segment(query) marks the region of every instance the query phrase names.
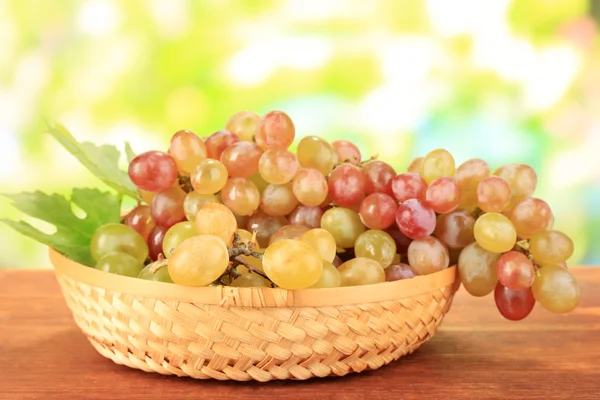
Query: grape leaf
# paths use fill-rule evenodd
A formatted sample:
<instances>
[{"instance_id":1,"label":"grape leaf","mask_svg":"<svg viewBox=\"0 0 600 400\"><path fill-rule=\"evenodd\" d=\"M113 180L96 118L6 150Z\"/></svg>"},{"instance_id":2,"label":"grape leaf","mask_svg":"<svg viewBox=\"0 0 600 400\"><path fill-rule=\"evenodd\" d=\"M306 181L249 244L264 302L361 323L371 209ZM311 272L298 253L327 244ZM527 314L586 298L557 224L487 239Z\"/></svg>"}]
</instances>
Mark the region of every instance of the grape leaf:
<instances>
[{"instance_id":1,"label":"grape leaf","mask_svg":"<svg viewBox=\"0 0 600 400\"><path fill-rule=\"evenodd\" d=\"M125 152L129 163L136 157L136 153L133 150L129 142L125 142Z\"/></svg>"},{"instance_id":2,"label":"grape leaf","mask_svg":"<svg viewBox=\"0 0 600 400\"><path fill-rule=\"evenodd\" d=\"M18 232L51 247L74 261L89 266L93 265L90 249L91 238L96 229L105 224L119 222L120 218L121 196L106 192L102 192L97 189L75 188L72 193L70 201L62 195L54 194L50 195L39 191L14 194L1 194L11 200L14 207L29 216L50 223L56 227L56 232L52 234L46 234L26 222L4 219L0 220ZM87 214L84 218L79 218L72 212L72 202Z\"/></svg>"},{"instance_id":3,"label":"grape leaf","mask_svg":"<svg viewBox=\"0 0 600 400\"><path fill-rule=\"evenodd\" d=\"M116 147L109 145L104 145L98 146L89 142L78 142L64 126L60 124L49 124L49 133L68 151L74 156L91 172L109 186L122 194L133 198L137 198L137 191L135 186L126 172L120 169L118 165L121 154Z\"/></svg>"}]
</instances>

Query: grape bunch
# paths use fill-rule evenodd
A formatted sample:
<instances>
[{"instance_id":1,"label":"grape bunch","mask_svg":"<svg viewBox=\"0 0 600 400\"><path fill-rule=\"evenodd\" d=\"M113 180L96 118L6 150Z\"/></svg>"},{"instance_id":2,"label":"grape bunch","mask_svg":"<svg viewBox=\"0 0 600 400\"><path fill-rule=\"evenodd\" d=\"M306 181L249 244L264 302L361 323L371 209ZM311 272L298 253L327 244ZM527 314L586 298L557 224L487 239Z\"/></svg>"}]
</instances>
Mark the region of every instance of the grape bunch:
<instances>
[{"instance_id":1,"label":"grape bunch","mask_svg":"<svg viewBox=\"0 0 600 400\"><path fill-rule=\"evenodd\" d=\"M431 274L457 264L461 285L473 296L493 294L499 313L509 320L523 320L537 303L553 313L568 313L579 304L579 287L565 264L573 252L573 242L567 235L553 229L553 214L546 201L532 197L538 180L534 169L524 164L507 164L493 171L483 159L469 159L457 167L451 153L440 148L414 160L406 170L397 172L391 165L374 157L364 160L358 146L342 139L331 143L317 136L306 136L299 140L295 154L289 150L296 136L293 120L284 112L274 110L262 116L248 110L232 115L223 129L205 138L185 129L174 134L167 151L148 151L130 161L129 176L138 189L140 204L126 215L120 224L105 224L95 232L90 248L98 269L127 276L191 286L226 285L238 287L278 287L291 290L377 284Z\"/></svg>"}]
</instances>

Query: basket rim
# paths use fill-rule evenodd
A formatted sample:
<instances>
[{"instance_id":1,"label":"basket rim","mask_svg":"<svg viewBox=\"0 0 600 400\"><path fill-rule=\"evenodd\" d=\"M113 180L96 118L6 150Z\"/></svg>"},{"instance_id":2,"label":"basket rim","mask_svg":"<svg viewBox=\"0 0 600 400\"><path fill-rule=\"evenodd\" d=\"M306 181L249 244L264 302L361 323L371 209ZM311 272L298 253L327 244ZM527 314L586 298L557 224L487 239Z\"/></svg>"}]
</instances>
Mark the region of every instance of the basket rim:
<instances>
[{"instance_id":1,"label":"basket rim","mask_svg":"<svg viewBox=\"0 0 600 400\"><path fill-rule=\"evenodd\" d=\"M117 275L85 266L69 259L54 249L49 248L49 259L55 270L57 277L65 276L77 281L94 287L121 293L158 299L215 305L274 307L305 307L338 306L404 299L436 291L453 285L457 278L457 267L451 266L438 272L405 280L368 285L347 287L291 290L277 288L255 287L250 288L225 286L203 287L192 287L152 281Z\"/></svg>"}]
</instances>

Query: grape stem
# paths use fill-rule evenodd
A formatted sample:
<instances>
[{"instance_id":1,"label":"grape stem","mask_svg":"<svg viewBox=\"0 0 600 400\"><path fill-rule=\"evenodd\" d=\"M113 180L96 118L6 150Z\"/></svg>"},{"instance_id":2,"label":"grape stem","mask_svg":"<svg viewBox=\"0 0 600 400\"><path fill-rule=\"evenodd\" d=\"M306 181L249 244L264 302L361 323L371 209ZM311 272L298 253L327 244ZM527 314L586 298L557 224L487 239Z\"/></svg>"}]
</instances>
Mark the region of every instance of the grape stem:
<instances>
[{"instance_id":1,"label":"grape stem","mask_svg":"<svg viewBox=\"0 0 600 400\"><path fill-rule=\"evenodd\" d=\"M234 261L234 265L242 265L248 269L250 271L270 281L269 277L264 273L245 261L240 257L235 257L233 263Z\"/></svg>"}]
</instances>

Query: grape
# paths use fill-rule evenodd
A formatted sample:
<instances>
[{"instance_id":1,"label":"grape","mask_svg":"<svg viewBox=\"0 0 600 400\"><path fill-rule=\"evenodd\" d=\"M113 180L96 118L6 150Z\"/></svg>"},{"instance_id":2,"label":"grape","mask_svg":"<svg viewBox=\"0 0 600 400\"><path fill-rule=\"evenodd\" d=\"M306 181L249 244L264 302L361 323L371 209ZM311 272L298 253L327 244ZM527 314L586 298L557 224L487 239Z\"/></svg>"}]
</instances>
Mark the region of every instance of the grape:
<instances>
[{"instance_id":1,"label":"grape","mask_svg":"<svg viewBox=\"0 0 600 400\"><path fill-rule=\"evenodd\" d=\"M511 209L515 204L523 199L531 196L535 190L537 183L537 176L534 170L530 166L523 164L508 164L497 169L494 173L494 175L501 177L508 183L511 189L511 201L508 208Z\"/></svg>"},{"instance_id":2,"label":"grape","mask_svg":"<svg viewBox=\"0 0 600 400\"><path fill-rule=\"evenodd\" d=\"M179 131L172 137L168 153L173 157L181 174L186 175L190 175L198 164L202 161L207 158L207 148L204 142L193 132L186 130Z\"/></svg>"},{"instance_id":3,"label":"grape","mask_svg":"<svg viewBox=\"0 0 600 400\"><path fill-rule=\"evenodd\" d=\"M300 140L297 147L297 155L300 165L305 168L309 168L317 170L324 176L329 175L337 161L337 154L331 145L323 139L316 136L307 136Z\"/></svg>"},{"instance_id":4,"label":"grape","mask_svg":"<svg viewBox=\"0 0 600 400\"><path fill-rule=\"evenodd\" d=\"M153 264L149 264L141 270L137 277L141 279L158 282L173 283L173 282L168 272L168 268L161 268L154 273L150 270L155 266Z\"/></svg>"},{"instance_id":5,"label":"grape","mask_svg":"<svg viewBox=\"0 0 600 400\"><path fill-rule=\"evenodd\" d=\"M223 202L231 211L237 215L251 215L258 209L260 202L260 194L254 183L247 178L229 178L221 193L221 198Z\"/></svg>"},{"instance_id":6,"label":"grape","mask_svg":"<svg viewBox=\"0 0 600 400\"><path fill-rule=\"evenodd\" d=\"M238 229L237 233L240 237L240 243L242 243L249 244L252 239L252 233L248 231L245 229Z\"/></svg>"},{"instance_id":7,"label":"grape","mask_svg":"<svg viewBox=\"0 0 600 400\"><path fill-rule=\"evenodd\" d=\"M400 203L413 198L424 200L426 192L427 184L423 178L417 173L402 173L393 178L391 186L393 194Z\"/></svg>"},{"instance_id":8,"label":"grape","mask_svg":"<svg viewBox=\"0 0 600 400\"><path fill-rule=\"evenodd\" d=\"M456 209L460 203L461 195L460 188L456 180L450 177L440 177L442 178L435 179L429 186L426 191L425 198L427 205L436 212L443 214L448 213Z\"/></svg>"},{"instance_id":9,"label":"grape","mask_svg":"<svg viewBox=\"0 0 600 400\"><path fill-rule=\"evenodd\" d=\"M535 302L531 289L521 290L513 290L505 287L499 283L495 286L494 297L497 308L502 316L511 321L518 321L527 317L534 308Z\"/></svg>"},{"instance_id":10,"label":"grape","mask_svg":"<svg viewBox=\"0 0 600 400\"><path fill-rule=\"evenodd\" d=\"M234 233L237 232L238 227L235 217L229 208L222 204L216 203L210 203L200 209L196 216L195 222L197 233L201 235L213 235L223 240L225 244L230 245L232 242Z\"/></svg>"},{"instance_id":11,"label":"grape","mask_svg":"<svg viewBox=\"0 0 600 400\"><path fill-rule=\"evenodd\" d=\"M580 299L580 290L578 284L569 271L558 266L545 266L539 270L532 287L532 292L534 297L544 309L556 313L567 313L573 310L578 306Z\"/></svg>"},{"instance_id":12,"label":"grape","mask_svg":"<svg viewBox=\"0 0 600 400\"><path fill-rule=\"evenodd\" d=\"M485 212L503 212L508 206L511 199L511 191L507 182L500 177L492 176L493 177L488 177L482 180L477 187L476 196L477 205Z\"/></svg>"},{"instance_id":13,"label":"grape","mask_svg":"<svg viewBox=\"0 0 600 400\"><path fill-rule=\"evenodd\" d=\"M144 205L139 205L130 212L126 217L124 221L124 224L130 227L140 234L144 240L147 240L148 236L150 232L154 227L156 225L152 219L150 206Z\"/></svg>"},{"instance_id":14,"label":"grape","mask_svg":"<svg viewBox=\"0 0 600 400\"><path fill-rule=\"evenodd\" d=\"M574 249L573 241L568 236L561 232L554 230L547 231L543 231L531 237L529 243L530 247L529 251L533 256L536 263L544 265L549 264L555 264L567 261L573 253Z\"/></svg>"},{"instance_id":15,"label":"grape","mask_svg":"<svg viewBox=\"0 0 600 400\"><path fill-rule=\"evenodd\" d=\"M465 161L458 167L454 176L459 184L461 191L461 200L459 207L472 212L477 206L477 189L480 182L489 176L490 172L489 165L483 160L476 158Z\"/></svg>"},{"instance_id":16,"label":"grape","mask_svg":"<svg viewBox=\"0 0 600 400\"><path fill-rule=\"evenodd\" d=\"M424 204L421 200L415 199L410 199L405 201L398 207L396 215L396 222L401 232L406 236L412 239L422 239L432 234L436 225L436 217L435 212Z\"/></svg>"},{"instance_id":17,"label":"grape","mask_svg":"<svg viewBox=\"0 0 600 400\"><path fill-rule=\"evenodd\" d=\"M260 174L264 180L272 184L283 184L291 181L297 172L299 164L296 155L284 149L274 148L269 148L264 152L259 161L258 169Z\"/></svg>"},{"instance_id":18,"label":"grape","mask_svg":"<svg viewBox=\"0 0 600 400\"><path fill-rule=\"evenodd\" d=\"M266 282L262 278L257 275L249 273L241 275L235 279L231 282L230 286L235 287L265 287L267 286Z\"/></svg>"},{"instance_id":19,"label":"grape","mask_svg":"<svg viewBox=\"0 0 600 400\"><path fill-rule=\"evenodd\" d=\"M191 185L193 186L194 190L201 194L213 194L219 192L226 184L228 177L228 172L225 166L220 161L208 159L201 162L194 171L191 176Z\"/></svg>"},{"instance_id":20,"label":"grape","mask_svg":"<svg viewBox=\"0 0 600 400\"><path fill-rule=\"evenodd\" d=\"M396 173L393 167L386 163L381 161L373 160L363 165L363 173L366 179L365 186L365 190L366 194L377 193L384 193L393 196L392 187L392 181L395 177Z\"/></svg>"},{"instance_id":21,"label":"grape","mask_svg":"<svg viewBox=\"0 0 600 400\"><path fill-rule=\"evenodd\" d=\"M117 252L129 254L140 264L144 262L148 256L148 246L142 237L133 229L125 225L117 223L110 223L102 226L97 229L92 236L90 244L90 250L92 258L97 261L107 254Z\"/></svg>"},{"instance_id":22,"label":"grape","mask_svg":"<svg viewBox=\"0 0 600 400\"><path fill-rule=\"evenodd\" d=\"M211 283L220 277L225 271L229 263L229 257L227 248L225 242L217 236L201 234L203 235L194 236L183 241L172 253L168 261L168 271L170 276L174 283L189 286L205 286Z\"/></svg>"},{"instance_id":23,"label":"grape","mask_svg":"<svg viewBox=\"0 0 600 400\"><path fill-rule=\"evenodd\" d=\"M205 144L207 149L208 157L215 160L220 160L223 152L229 147L235 143L239 142L240 140L239 136L234 133L227 130L222 130L214 133L205 140Z\"/></svg>"},{"instance_id":24,"label":"grape","mask_svg":"<svg viewBox=\"0 0 600 400\"><path fill-rule=\"evenodd\" d=\"M332 142L332 146L335 151L337 155L338 162L342 163L347 162L355 165L359 165L361 161L361 154L359 149L352 143L348 141L344 140L340 140Z\"/></svg>"},{"instance_id":25,"label":"grape","mask_svg":"<svg viewBox=\"0 0 600 400\"><path fill-rule=\"evenodd\" d=\"M266 213L273 216L284 216L291 213L295 209L298 204L298 201L294 195L291 183L280 185L269 184L264 190L260 199L260 208Z\"/></svg>"},{"instance_id":26,"label":"grape","mask_svg":"<svg viewBox=\"0 0 600 400\"><path fill-rule=\"evenodd\" d=\"M175 248L185 240L193 236L197 235L196 227L194 223L189 221L184 221L186 222L181 222L174 225L167 231L164 237L162 246L163 248L163 253L166 258L169 258Z\"/></svg>"},{"instance_id":27,"label":"grape","mask_svg":"<svg viewBox=\"0 0 600 400\"><path fill-rule=\"evenodd\" d=\"M152 261L158 260L159 256L162 255L164 256L163 251L163 243L164 237L168 229L159 226L155 226L151 231L148 237L147 243L149 251L149 256Z\"/></svg>"},{"instance_id":28,"label":"grape","mask_svg":"<svg viewBox=\"0 0 600 400\"><path fill-rule=\"evenodd\" d=\"M137 187L143 190L151 192L161 192L171 187L178 178L178 169L175 160L169 155L163 152L157 151L148 151L137 156L130 162L128 172L130 178Z\"/></svg>"},{"instance_id":29,"label":"grape","mask_svg":"<svg viewBox=\"0 0 600 400\"><path fill-rule=\"evenodd\" d=\"M270 237L269 241L269 245L280 240L286 239L290 239L299 240L302 235L310 229L303 226L297 225L285 225L279 229Z\"/></svg>"},{"instance_id":30,"label":"grape","mask_svg":"<svg viewBox=\"0 0 600 400\"><path fill-rule=\"evenodd\" d=\"M373 259L381 264L385 268L392 264L392 262L396 253L396 245L394 239L387 233L381 230L368 230L359 235L356 241L354 250L357 257L365 257Z\"/></svg>"},{"instance_id":31,"label":"grape","mask_svg":"<svg viewBox=\"0 0 600 400\"><path fill-rule=\"evenodd\" d=\"M151 206L151 215L156 224L167 228L186 219L186 217L183 205L186 195L186 194L179 186L174 186L167 190L159 193L153 199Z\"/></svg>"},{"instance_id":32,"label":"grape","mask_svg":"<svg viewBox=\"0 0 600 400\"><path fill-rule=\"evenodd\" d=\"M418 157L414 159L408 167L407 170L407 172L414 173L420 173L421 168L424 157Z\"/></svg>"},{"instance_id":33,"label":"grape","mask_svg":"<svg viewBox=\"0 0 600 400\"><path fill-rule=\"evenodd\" d=\"M356 240L361 233L365 231L365 227L361 221L359 215L355 212L347 208L340 207L336 207L328 210L324 213L321 219L321 228L325 229L332 234L338 247L343 248L349 248L353 247Z\"/></svg>"},{"instance_id":34,"label":"grape","mask_svg":"<svg viewBox=\"0 0 600 400\"><path fill-rule=\"evenodd\" d=\"M238 135L240 139L244 141L251 142L253 139L256 132L257 126L260 120L260 115L257 114L251 111L242 111L235 114L230 117L226 124L225 129Z\"/></svg>"},{"instance_id":35,"label":"grape","mask_svg":"<svg viewBox=\"0 0 600 400\"><path fill-rule=\"evenodd\" d=\"M305 226L310 229L317 228L321 226L321 219L323 214L323 210L319 207L311 207L299 205L289 216L289 223L295 225L300 225Z\"/></svg>"},{"instance_id":36,"label":"grape","mask_svg":"<svg viewBox=\"0 0 600 400\"><path fill-rule=\"evenodd\" d=\"M343 207L348 207L354 205L363 199L365 192L366 178L359 168L351 164L343 164L333 170L329 178L329 195L336 204Z\"/></svg>"},{"instance_id":37,"label":"grape","mask_svg":"<svg viewBox=\"0 0 600 400\"><path fill-rule=\"evenodd\" d=\"M102 271L119 275L131 277L137 277L143 267L143 263L138 260L129 254L118 252L111 252L101 257L96 263L95 268Z\"/></svg>"},{"instance_id":38,"label":"grape","mask_svg":"<svg viewBox=\"0 0 600 400\"><path fill-rule=\"evenodd\" d=\"M382 193L372 193L365 198L361 203L359 213L362 222L370 229L386 229L394 224L397 208L397 202L389 195Z\"/></svg>"},{"instance_id":39,"label":"grape","mask_svg":"<svg viewBox=\"0 0 600 400\"><path fill-rule=\"evenodd\" d=\"M478 244L488 251L496 253L503 253L511 250L515 244L517 238L515 229L511 221L504 215L497 213L486 213L479 217L475 223L474 228L474 237Z\"/></svg>"},{"instance_id":40,"label":"grape","mask_svg":"<svg viewBox=\"0 0 600 400\"><path fill-rule=\"evenodd\" d=\"M304 168L299 170L295 177L293 179L293 193L301 204L308 206L319 206L322 202L326 200L328 193L328 185L326 179L318 170L310 168Z\"/></svg>"},{"instance_id":41,"label":"grape","mask_svg":"<svg viewBox=\"0 0 600 400\"><path fill-rule=\"evenodd\" d=\"M321 228L309 230L302 234L299 239L313 248L320 256L325 261L331 263L335 259L337 247L335 239L329 231Z\"/></svg>"},{"instance_id":42,"label":"grape","mask_svg":"<svg viewBox=\"0 0 600 400\"><path fill-rule=\"evenodd\" d=\"M152 201L156 194L155 192L151 192L143 190L139 188L138 189L138 197L140 198L149 205L153 202ZM177 180L173 181L176 182Z\"/></svg>"},{"instance_id":43,"label":"grape","mask_svg":"<svg viewBox=\"0 0 600 400\"><path fill-rule=\"evenodd\" d=\"M475 219L469 212L459 209L450 213L439 216L434 232L436 236L445 243L448 247L456 249L459 248L463 248L475 241L474 234L474 229Z\"/></svg>"},{"instance_id":44,"label":"grape","mask_svg":"<svg viewBox=\"0 0 600 400\"><path fill-rule=\"evenodd\" d=\"M340 257L336 255L333 262L332 263L336 268L340 266L343 262L341 258Z\"/></svg>"},{"instance_id":45,"label":"grape","mask_svg":"<svg viewBox=\"0 0 600 400\"><path fill-rule=\"evenodd\" d=\"M427 183L429 184L438 178L446 176L451 178L455 172L455 162L453 156L447 151L443 149L436 149L427 154L423 159L421 165L420 174Z\"/></svg>"},{"instance_id":46,"label":"grape","mask_svg":"<svg viewBox=\"0 0 600 400\"><path fill-rule=\"evenodd\" d=\"M251 232L257 231L257 240L261 248L266 248L272 235L283 226L288 225L287 219L281 216L272 216L260 211L250 217L245 228Z\"/></svg>"},{"instance_id":47,"label":"grape","mask_svg":"<svg viewBox=\"0 0 600 400\"><path fill-rule=\"evenodd\" d=\"M281 111L271 111L263 116L258 123L255 138L257 144L264 148L270 147L273 148L287 149L293 142L295 135L295 127L293 122L287 114Z\"/></svg>"},{"instance_id":48,"label":"grape","mask_svg":"<svg viewBox=\"0 0 600 400\"><path fill-rule=\"evenodd\" d=\"M195 191L191 191L191 192L187 194L184 200L183 206L186 217L189 221L194 221L196 216L198 212L204 205L212 203L219 203L221 202L217 196L213 194L202 194Z\"/></svg>"},{"instance_id":49,"label":"grape","mask_svg":"<svg viewBox=\"0 0 600 400\"><path fill-rule=\"evenodd\" d=\"M341 277L339 272L335 266L329 262L323 260L323 267L321 275L318 281L309 288L326 288L341 287Z\"/></svg>"},{"instance_id":50,"label":"grape","mask_svg":"<svg viewBox=\"0 0 600 400\"><path fill-rule=\"evenodd\" d=\"M357 257L345 262L336 269L340 272L341 282L341 286L350 286L367 285L385 282L385 273L383 268L380 263L369 258L361 257Z\"/></svg>"},{"instance_id":51,"label":"grape","mask_svg":"<svg viewBox=\"0 0 600 400\"><path fill-rule=\"evenodd\" d=\"M408 237L401 233L397 226L393 226L385 230L394 240L396 244L397 252L401 254L406 254L409 246L413 239L408 238Z\"/></svg>"},{"instance_id":52,"label":"grape","mask_svg":"<svg viewBox=\"0 0 600 400\"><path fill-rule=\"evenodd\" d=\"M319 279L322 273L323 267L323 262L315 250L306 243L296 240L284 239L271 244L264 252L262 265L267 276L278 286L285 289L295 290L307 288L316 283Z\"/></svg>"},{"instance_id":53,"label":"grape","mask_svg":"<svg viewBox=\"0 0 600 400\"><path fill-rule=\"evenodd\" d=\"M447 249L439 239L432 237L428 237L421 239L413 240L409 246L407 256L408 254L408 260L412 270L418 275L425 275L434 273L443 270L449 266L449 254Z\"/></svg>"},{"instance_id":54,"label":"grape","mask_svg":"<svg viewBox=\"0 0 600 400\"><path fill-rule=\"evenodd\" d=\"M544 230L547 226L549 224L552 213L548 204L543 200L536 198L526 198L515 204L510 215L510 219L515 227L518 236L522 238L528 238Z\"/></svg>"},{"instance_id":55,"label":"grape","mask_svg":"<svg viewBox=\"0 0 600 400\"><path fill-rule=\"evenodd\" d=\"M259 146L251 142L238 142L225 149L221 155L220 160L227 169L229 174L229 176L247 178L258 172L258 164L263 152Z\"/></svg>"},{"instance_id":56,"label":"grape","mask_svg":"<svg viewBox=\"0 0 600 400\"><path fill-rule=\"evenodd\" d=\"M504 286L512 290L524 290L530 288L534 281L535 273L533 263L523 254L516 251L510 251L502 255L498 261L497 269L499 282Z\"/></svg>"},{"instance_id":57,"label":"grape","mask_svg":"<svg viewBox=\"0 0 600 400\"><path fill-rule=\"evenodd\" d=\"M458 271L461 282L467 291L473 296L482 297L492 292L498 282L497 265L500 255L486 250L478 244L474 242L463 249L459 256L458 265Z\"/></svg>"},{"instance_id":58,"label":"grape","mask_svg":"<svg viewBox=\"0 0 600 400\"><path fill-rule=\"evenodd\" d=\"M388 282L400 280L413 278L415 275L409 264L400 263L398 264L393 264L389 266L389 267L385 269L385 280Z\"/></svg>"}]
</instances>

